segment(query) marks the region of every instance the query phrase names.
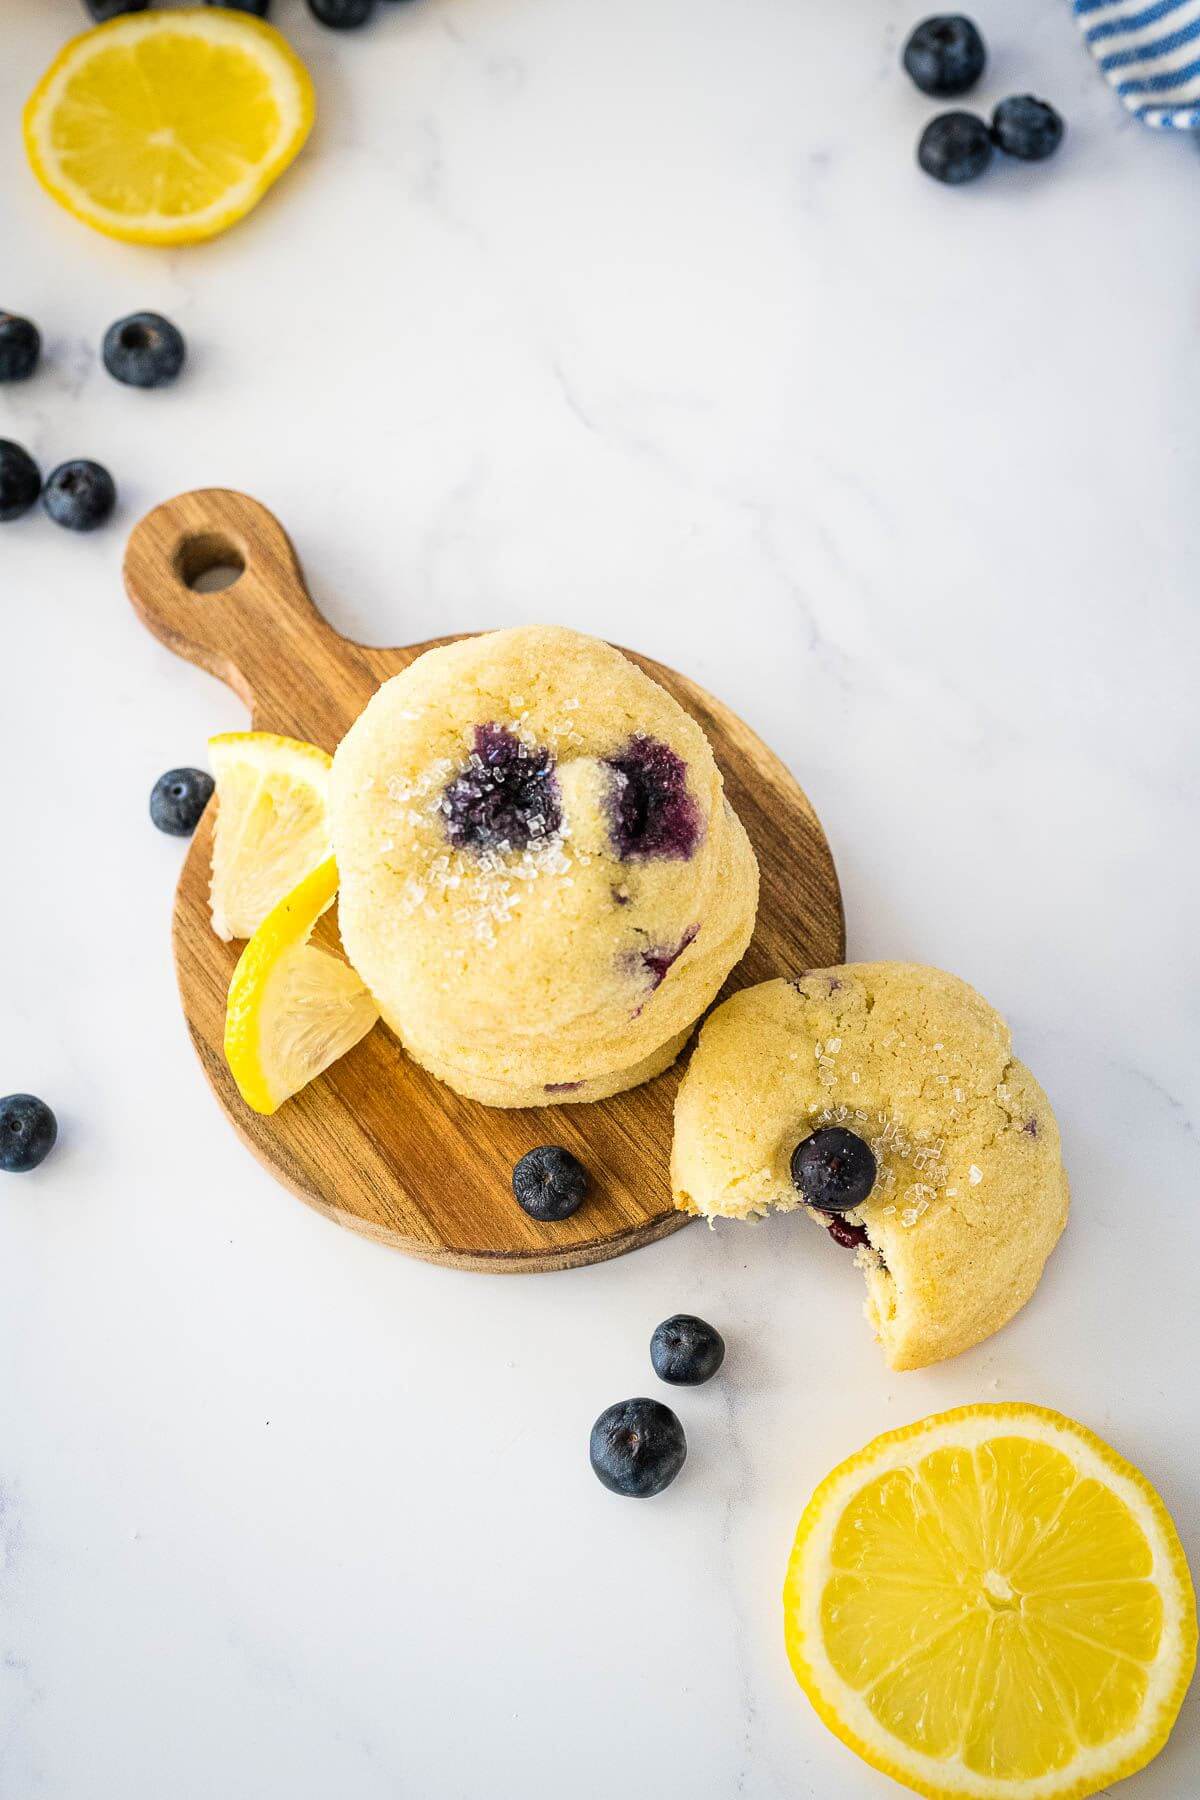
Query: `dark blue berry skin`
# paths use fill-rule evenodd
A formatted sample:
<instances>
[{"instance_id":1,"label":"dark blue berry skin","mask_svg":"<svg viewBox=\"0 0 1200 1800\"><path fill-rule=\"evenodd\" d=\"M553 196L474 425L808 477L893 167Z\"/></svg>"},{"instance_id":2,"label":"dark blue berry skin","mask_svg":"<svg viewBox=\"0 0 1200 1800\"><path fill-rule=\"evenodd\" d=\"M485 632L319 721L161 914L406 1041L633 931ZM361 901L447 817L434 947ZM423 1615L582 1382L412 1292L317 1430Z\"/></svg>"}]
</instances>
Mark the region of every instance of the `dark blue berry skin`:
<instances>
[{"instance_id":1,"label":"dark blue berry skin","mask_svg":"<svg viewBox=\"0 0 1200 1800\"><path fill-rule=\"evenodd\" d=\"M29 511L36 501L41 490L41 476L37 465L21 446L9 440L0 439L0 522L7 522L17 518Z\"/></svg>"},{"instance_id":2,"label":"dark blue berry skin","mask_svg":"<svg viewBox=\"0 0 1200 1800\"><path fill-rule=\"evenodd\" d=\"M111 476L103 466L89 460L77 460L59 465L47 479L42 493L43 507L54 522L73 531L88 532L99 527L110 517L116 503L116 490Z\"/></svg>"},{"instance_id":3,"label":"dark blue berry skin","mask_svg":"<svg viewBox=\"0 0 1200 1800\"><path fill-rule=\"evenodd\" d=\"M877 1163L870 1146L856 1134L841 1127L822 1127L805 1138L796 1146L791 1159L791 1178L805 1203L818 1210L836 1214L849 1211L865 1200L873 1188L877 1172Z\"/></svg>"},{"instance_id":4,"label":"dark blue berry skin","mask_svg":"<svg viewBox=\"0 0 1200 1800\"><path fill-rule=\"evenodd\" d=\"M992 140L987 125L975 115L962 111L953 111L936 116L925 128L918 145L917 160L923 170L937 180L948 185L959 185L977 178L987 168L993 153Z\"/></svg>"},{"instance_id":5,"label":"dark blue berry skin","mask_svg":"<svg viewBox=\"0 0 1200 1800\"><path fill-rule=\"evenodd\" d=\"M693 1315L681 1314L672 1316L658 1325L651 1338L650 1353L653 1369L660 1379L673 1385L695 1386L710 1380L721 1367L725 1354L725 1343L720 1333L705 1321Z\"/></svg>"},{"instance_id":6,"label":"dark blue berry skin","mask_svg":"<svg viewBox=\"0 0 1200 1800\"><path fill-rule=\"evenodd\" d=\"M453 845L482 851L519 852L553 834L561 823L561 808L552 755L546 749L528 746L500 724L492 723L476 726L471 764L446 787L442 805L446 834Z\"/></svg>"},{"instance_id":7,"label":"dark blue berry skin","mask_svg":"<svg viewBox=\"0 0 1200 1800\"><path fill-rule=\"evenodd\" d=\"M576 1213L587 1194L588 1176L582 1164L568 1151L558 1146L542 1145L526 1153L514 1167L512 1181L514 1195L524 1211L532 1217L546 1223L563 1220Z\"/></svg>"},{"instance_id":8,"label":"dark blue berry skin","mask_svg":"<svg viewBox=\"0 0 1200 1800\"><path fill-rule=\"evenodd\" d=\"M595 1422L591 1432L589 1450L591 1465L600 1482L613 1493L628 1497L645 1498L657 1495L673 1482L683 1466L687 1453L686 1437L680 1420L670 1408L650 1398L634 1398L608 1407Z\"/></svg>"},{"instance_id":9,"label":"dark blue berry skin","mask_svg":"<svg viewBox=\"0 0 1200 1800\"><path fill-rule=\"evenodd\" d=\"M926 94L941 98L958 96L968 92L982 74L986 61L985 44L976 26L963 15L935 15L921 22L910 35L903 49L903 65L917 87Z\"/></svg>"},{"instance_id":10,"label":"dark blue berry skin","mask_svg":"<svg viewBox=\"0 0 1200 1800\"><path fill-rule=\"evenodd\" d=\"M87 10L92 18L100 23L121 15L146 9L150 0L84 0Z\"/></svg>"},{"instance_id":11,"label":"dark blue berry skin","mask_svg":"<svg viewBox=\"0 0 1200 1800\"><path fill-rule=\"evenodd\" d=\"M323 25L337 29L348 29L360 26L368 20L374 9L375 0L307 0L309 9L317 20Z\"/></svg>"},{"instance_id":12,"label":"dark blue berry skin","mask_svg":"<svg viewBox=\"0 0 1200 1800\"><path fill-rule=\"evenodd\" d=\"M672 749L653 738L638 734L616 755L604 760L617 779L609 805L610 835L621 860L660 858L687 860L693 854L702 833L699 808L687 789L685 763Z\"/></svg>"},{"instance_id":13,"label":"dark blue berry skin","mask_svg":"<svg viewBox=\"0 0 1200 1800\"><path fill-rule=\"evenodd\" d=\"M110 326L103 339L102 354L105 367L112 376L123 384L145 389L161 387L175 381L185 361L186 348L182 334L169 320L153 312L141 312L122 318Z\"/></svg>"},{"instance_id":14,"label":"dark blue berry skin","mask_svg":"<svg viewBox=\"0 0 1200 1800\"><path fill-rule=\"evenodd\" d=\"M1065 128L1063 119L1051 105L1030 95L1008 97L998 104L993 114L991 132L993 143L1004 153L1024 161L1042 161L1055 153L1061 143Z\"/></svg>"},{"instance_id":15,"label":"dark blue berry skin","mask_svg":"<svg viewBox=\"0 0 1200 1800\"><path fill-rule=\"evenodd\" d=\"M51 1151L57 1138L57 1122L51 1109L35 1096L19 1093L0 1098L0 1171L21 1173L37 1167Z\"/></svg>"},{"instance_id":16,"label":"dark blue berry skin","mask_svg":"<svg viewBox=\"0 0 1200 1800\"><path fill-rule=\"evenodd\" d=\"M157 828L167 834L180 837L191 837L199 823L214 788L213 778L204 770L184 767L170 770L160 777L152 789L149 805L151 820Z\"/></svg>"},{"instance_id":17,"label":"dark blue berry skin","mask_svg":"<svg viewBox=\"0 0 1200 1800\"><path fill-rule=\"evenodd\" d=\"M41 347L41 338L37 327L29 320L23 317L0 311L0 382L12 382L26 379L32 375L38 363Z\"/></svg>"}]
</instances>

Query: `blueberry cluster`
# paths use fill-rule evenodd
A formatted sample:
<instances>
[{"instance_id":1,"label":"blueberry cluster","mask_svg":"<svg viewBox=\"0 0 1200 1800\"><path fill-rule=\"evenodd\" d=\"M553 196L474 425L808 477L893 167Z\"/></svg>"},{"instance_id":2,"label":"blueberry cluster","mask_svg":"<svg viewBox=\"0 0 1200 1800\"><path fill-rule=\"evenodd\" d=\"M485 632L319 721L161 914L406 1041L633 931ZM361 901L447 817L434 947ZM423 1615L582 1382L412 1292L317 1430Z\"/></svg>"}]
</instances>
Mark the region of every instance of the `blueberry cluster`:
<instances>
[{"instance_id":1,"label":"blueberry cluster","mask_svg":"<svg viewBox=\"0 0 1200 1800\"><path fill-rule=\"evenodd\" d=\"M369 20L375 9L376 0L307 0L308 9L320 24L335 29L348 29L361 26ZM104 22L124 14L146 10L150 0L84 0L86 9L94 21ZM205 4L243 12L265 20L270 14L271 0L204 0Z\"/></svg>"},{"instance_id":2,"label":"blueberry cluster","mask_svg":"<svg viewBox=\"0 0 1200 1800\"><path fill-rule=\"evenodd\" d=\"M678 1475L688 1454L684 1428L674 1411L661 1402L639 1396L607 1407L591 1428L589 1451L591 1466L604 1487L623 1496L645 1498L661 1493ZM570 1217L581 1207L590 1186L587 1171L574 1155L559 1145L540 1145L523 1155L513 1169L512 1184L517 1202L530 1217L550 1224ZM697 1386L713 1378L726 1356L723 1337L713 1326L692 1314L676 1314L657 1325L650 1342L651 1365L661 1380L675 1386Z\"/></svg>"},{"instance_id":3,"label":"blueberry cluster","mask_svg":"<svg viewBox=\"0 0 1200 1800\"><path fill-rule=\"evenodd\" d=\"M89 532L108 520L116 503L116 488L110 473L97 462L80 458L61 464L43 481L38 465L24 448L11 440L0 439L0 522L12 521L29 511L40 496L46 513L57 524L77 532ZM184 363L185 341L175 326L158 314L141 313L116 321L105 335L101 356L111 376L127 385L145 388L161 386L175 379ZM0 1098L0 1171L22 1173L35 1169L52 1150L58 1134L54 1112L36 1096L20 1093ZM160 778L151 795L150 812L156 826L174 835L191 835L214 786L205 771L176 768ZM41 360L42 338L37 326L27 318L0 310L0 384L32 378Z\"/></svg>"},{"instance_id":4,"label":"blueberry cluster","mask_svg":"<svg viewBox=\"0 0 1200 1800\"><path fill-rule=\"evenodd\" d=\"M944 184L957 185L976 179L988 167L995 149L1024 162L1043 161L1054 153L1063 139L1064 122L1052 105L1029 94L1004 98L994 110L990 125L976 114L956 109L936 115L923 130L916 150L919 167ZM958 97L968 92L982 76L987 58L985 43L976 25L963 15L935 15L917 25L905 43L902 58L904 68L920 91L939 98Z\"/></svg>"},{"instance_id":5,"label":"blueberry cluster","mask_svg":"<svg viewBox=\"0 0 1200 1800\"><path fill-rule=\"evenodd\" d=\"M590 1433L589 1454L592 1469L605 1488L624 1497L647 1498L662 1492L678 1475L688 1454L684 1427L675 1412L660 1401L638 1396L609 1406L597 1419ZM650 1352L653 1369L662 1380L676 1386L697 1386L711 1379L721 1367L726 1352L723 1337L713 1326L691 1314L677 1314L659 1324L651 1337Z\"/></svg>"},{"instance_id":6,"label":"blueberry cluster","mask_svg":"<svg viewBox=\"0 0 1200 1800\"><path fill-rule=\"evenodd\" d=\"M0 522L12 521L29 511L40 496L46 513L56 524L77 532L90 532L105 523L114 510L117 494L113 478L103 465L85 458L62 463L43 480L39 467L27 450L11 440L0 439ZM116 321L104 335L102 359L108 372L122 384L142 388L158 388L176 380L185 360L185 341L176 327L161 315L144 311ZM37 326L27 318L0 310L0 383L23 381L32 377L41 359L42 338Z\"/></svg>"}]
</instances>

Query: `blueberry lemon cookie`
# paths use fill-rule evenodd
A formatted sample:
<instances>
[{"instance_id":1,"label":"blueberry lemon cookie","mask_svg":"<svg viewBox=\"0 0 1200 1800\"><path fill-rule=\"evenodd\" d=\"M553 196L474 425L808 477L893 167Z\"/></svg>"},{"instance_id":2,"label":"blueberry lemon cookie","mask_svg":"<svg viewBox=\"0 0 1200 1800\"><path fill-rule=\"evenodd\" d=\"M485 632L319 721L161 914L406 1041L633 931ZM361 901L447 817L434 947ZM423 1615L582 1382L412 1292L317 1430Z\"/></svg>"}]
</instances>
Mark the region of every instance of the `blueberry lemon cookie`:
<instances>
[{"instance_id":1,"label":"blueberry lemon cookie","mask_svg":"<svg viewBox=\"0 0 1200 1800\"><path fill-rule=\"evenodd\" d=\"M338 918L347 953L411 1055L459 1092L499 1107L590 1100L633 1086L666 1068L748 944L757 906L757 865L702 730L667 693L614 648L565 628L526 627L474 637L426 652L376 693L336 752L330 795L331 832L341 880Z\"/></svg>"},{"instance_id":2,"label":"blueberry lemon cookie","mask_svg":"<svg viewBox=\"0 0 1200 1800\"><path fill-rule=\"evenodd\" d=\"M708 1217L744 1218L803 1205L840 1243L856 1250L868 1284L866 1312L893 1369L917 1368L954 1355L993 1334L1029 1300L1067 1217L1068 1189L1055 1117L1037 1081L1013 1055L1006 1022L966 983L937 969L894 963L864 963L808 973L796 981L774 980L737 993L708 1018L677 1098L671 1184L678 1207Z\"/></svg>"}]
</instances>

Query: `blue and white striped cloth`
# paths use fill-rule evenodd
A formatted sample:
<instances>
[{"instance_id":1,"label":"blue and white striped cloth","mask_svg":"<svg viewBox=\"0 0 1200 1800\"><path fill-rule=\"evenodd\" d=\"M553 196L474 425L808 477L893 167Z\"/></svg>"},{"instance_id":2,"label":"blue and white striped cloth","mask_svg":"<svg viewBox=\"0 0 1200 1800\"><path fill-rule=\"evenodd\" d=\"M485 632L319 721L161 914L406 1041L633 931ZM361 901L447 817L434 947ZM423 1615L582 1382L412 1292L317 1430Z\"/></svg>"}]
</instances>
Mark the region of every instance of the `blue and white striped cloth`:
<instances>
[{"instance_id":1,"label":"blue and white striped cloth","mask_svg":"<svg viewBox=\"0 0 1200 1800\"><path fill-rule=\"evenodd\" d=\"M1200 0L1074 0L1074 9L1083 35L1104 73L1128 109L1145 123L1158 128L1200 130Z\"/></svg>"}]
</instances>

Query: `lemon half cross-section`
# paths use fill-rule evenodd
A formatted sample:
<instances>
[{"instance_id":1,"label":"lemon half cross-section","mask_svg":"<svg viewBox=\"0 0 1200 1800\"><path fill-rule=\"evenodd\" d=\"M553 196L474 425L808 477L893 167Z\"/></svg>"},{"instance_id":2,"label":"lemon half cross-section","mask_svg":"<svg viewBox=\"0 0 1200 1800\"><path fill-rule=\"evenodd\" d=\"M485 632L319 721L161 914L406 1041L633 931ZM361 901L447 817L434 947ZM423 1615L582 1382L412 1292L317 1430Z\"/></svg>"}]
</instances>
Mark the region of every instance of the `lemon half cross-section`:
<instances>
[{"instance_id":1,"label":"lemon half cross-section","mask_svg":"<svg viewBox=\"0 0 1200 1800\"><path fill-rule=\"evenodd\" d=\"M822 1720L857 1754L916 1793L947 1800L1081 1800L1147 1764L1167 1740L1195 1666L1197 1626L1194 1594L1179 1538L1162 1502L1145 1478L1084 1427L1038 1406L997 1404L966 1407L881 1436L827 1477L808 1504L795 1539L784 1595L786 1641L794 1672Z\"/></svg>"},{"instance_id":2,"label":"lemon half cross-section","mask_svg":"<svg viewBox=\"0 0 1200 1800\"><path fill-rule=\"evenodd\" d=\"M279 901L291 892L302 877L331 855L326 809L331 757L315 745L271 732L222 733L208 740L218 807L213 839L210 900L213 929L222 939L249 938Z\"/></svg>"},{"instance_id":3,"label":"lemon half cross-section","mask_svg":"<svg viewBox=\"0 0 1200 1800\"><path fill-rule=\"evenodd\" d=\"M303 146L314 119L313 88L308 72L282 36L266 23L241 11L204 7L126 14L74 38L64 47L30 97L24 115L25 146L34 173L51 195L82 221L109 235L133 242L176 244L211 237L248 213Z\"/></svg>"},{"instance_id":4,"label":"lemon half cross-section","mask_svg":"<svg viewBox=\"0 0 1200 1800\"><path fill-rule=\"evenodd\" d=\"M314 926L336 897L338 879L335 861L330 857L274 908L247 945L234 972L227 999L225 1054L244 1101L256 1112L270 1114L352 1048L378 1022L379 1010L357 973L336 955L308 943Z\"/></svg>"}]
</instances>

